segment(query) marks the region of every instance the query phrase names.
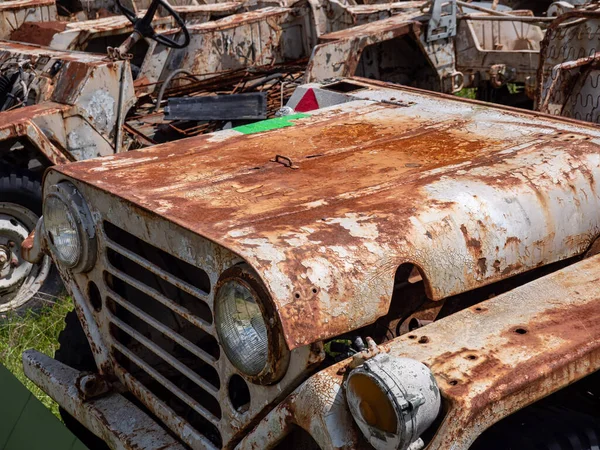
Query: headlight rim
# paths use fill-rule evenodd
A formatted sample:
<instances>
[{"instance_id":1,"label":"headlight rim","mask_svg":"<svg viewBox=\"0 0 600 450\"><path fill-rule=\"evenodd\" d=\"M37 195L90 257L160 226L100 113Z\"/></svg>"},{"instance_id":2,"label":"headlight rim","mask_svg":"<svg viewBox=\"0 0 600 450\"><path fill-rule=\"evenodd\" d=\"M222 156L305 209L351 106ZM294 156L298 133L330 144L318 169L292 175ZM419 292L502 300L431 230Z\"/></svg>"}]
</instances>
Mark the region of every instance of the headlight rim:
<instances>
[{"instance_id":1,"label":"headlight rim","mask_svg":"<svg viewBox=\"0 0 600 450\"><path fill-rule=\"evenodd\" d=\"M49 230L44 221L45 239L51 252L62 266L75 273L79 273L86 272L92 269L96 261L98 248L96 231L93 219L87 203L82 195L73 183L68 180L64 179L54 184L50 185L47 189L44 196L43 213L45 216L45 210L48 198L55 197L64 204L75 220L76 230L80 243L81 247L77 261L73 264L69 264L61 259L60 253L55 245L49 237Z\"/></svg>"},{"instance_id":2,"label":"headlight rim","mask_svg":"<svg viewBox=\"0 0 600 450\"><path fill-rule=\"evenodd\" d=\"M364 436L375 449L387 448L392 441L394 448L406 449L420 437L438 418L442 407L440 390L431 369L421 362L412 358L393 356L383 352L368 360L348 373L343 383L347 402L351 415ZM370 425L359 410L359 403L360 397L348 392L352 377L357 375L364 375L370 378L391 403L396 419L396 433L391 433Z\"/></svg>"},{"instance_id":3,"label":"headlight rim","mask_svg":"<svg viewBox=\"0 0 600 450\"><path fill-rule=\"evenodd\" d=\"M289 365L290 353L284 340L280 322L272 303L268 291L254 270L246 263L241 263L224 271L215 285L214 292L215 303L214 308L215 326L221 347L227 357L228 361L238 374L253 384L268 385L278 382L285 374ZM267 362L261 371L255 375L248 374L236 367L227 354L218 324L218 306L217 301L220 289L230 281L238 282L248 289L253 295L262 315L267 330Z\"/></svg>"}]
</instances>

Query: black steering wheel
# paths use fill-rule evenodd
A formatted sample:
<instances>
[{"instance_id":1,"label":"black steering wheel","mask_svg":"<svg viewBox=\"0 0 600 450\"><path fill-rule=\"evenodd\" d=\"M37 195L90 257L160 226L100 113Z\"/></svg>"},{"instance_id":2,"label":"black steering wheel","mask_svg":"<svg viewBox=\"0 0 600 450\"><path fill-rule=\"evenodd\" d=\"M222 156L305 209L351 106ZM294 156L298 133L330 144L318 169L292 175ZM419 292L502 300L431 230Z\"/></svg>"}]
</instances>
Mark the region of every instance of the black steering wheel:
<instances>
[{"instance_id":1,"label":"black steering wheel","mask_svg":"<svg viewBox=\"0 0 600 450\"><path fill-rule=\"evenodd\" d=\"M153 0L144 16L140 18L131 10L123 5L120 0L116 0L116 4L120 10L134 26L134 30L144 37L149 38L167 47L179 49L187 47L190 41L190 35L184 21L178 13L171 7L167 1L163 0ZM159 6L162 6L176 21L184 35L184 41L181 43L164 35L156 33L152 25L153 18Z\"/></svg>"}]
</instances>

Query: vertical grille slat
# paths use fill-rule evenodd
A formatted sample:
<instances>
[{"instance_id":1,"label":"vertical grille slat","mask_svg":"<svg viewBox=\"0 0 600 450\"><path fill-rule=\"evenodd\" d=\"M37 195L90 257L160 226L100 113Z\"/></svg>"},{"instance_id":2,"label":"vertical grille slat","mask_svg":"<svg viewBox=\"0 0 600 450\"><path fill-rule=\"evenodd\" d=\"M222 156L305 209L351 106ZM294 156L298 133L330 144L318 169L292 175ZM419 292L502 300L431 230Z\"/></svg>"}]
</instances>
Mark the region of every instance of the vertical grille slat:
<instances>
[{"instance_id":1,"label":"vertical grille slat","mask_svg":"<svg viewBox=\"0 0 600 450\"><path fill-rule=\"evenodd\" d=\"M218 425L220 419L190 397L178 387L136 355L123 345L116 341L112 343L115 348L130 360L132 361L146 373L156 381L164 386L192 409L214 425Z\"/></svg>"},{"instance_id":2,"label":"vertical grille slat","mask_svg":"<svg viewBox=\"0 0 600 450\"><path fill-rule=\"evenodd\" d=\"M126 324L116 317L112 317L111 322L124 332L128 334L158 356L164 359L168 363L192 381L214 396L218 394L218 389L211 385L192 371L186 366L178 361L157 345Z\"/></svg>"},{"instance_id":3,"label":"vertical grille slat","mask_svg":"<svg viewBox=\"0 0 600 450\"><path fill-rule=\"evenodd\" d=\"M223 385L216 367L221 354L213 321L211 280L206 271L164 250L109 222L104 221L103 248L106 263L103 268L103 287L110 343L115 364L115 371L121 380L142 403L193 448L202 447L218 450L223 445L220 427L222 413L219 399Z\"/></svg>"},{"instance_id":4,"label":"vertical grille slat","mask_svg":"<svg viewBox=\"0 0 600 450\"><path fill-rule=\"evenodd\" d=\"M169 328L165 326L152 317L145 313L140 309L133 305L108 288L109 296L110 298L124 308L145 322L149 324L165 335L208 364L214 364L217 360L212 356Z\"/></svg>"}]
</instances>

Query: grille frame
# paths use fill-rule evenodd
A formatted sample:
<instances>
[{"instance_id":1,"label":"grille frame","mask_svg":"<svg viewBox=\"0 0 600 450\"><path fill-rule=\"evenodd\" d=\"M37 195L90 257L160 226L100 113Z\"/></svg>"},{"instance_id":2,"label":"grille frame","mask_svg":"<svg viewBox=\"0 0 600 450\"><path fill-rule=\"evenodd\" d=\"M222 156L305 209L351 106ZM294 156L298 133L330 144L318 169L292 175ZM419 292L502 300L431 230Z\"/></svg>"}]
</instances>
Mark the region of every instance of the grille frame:
<instances>
[{"instance_id":1,"label":"grille frame","mask_svg":"<svg viewBox=\"0 0 600 450\"><path fill-rule=\"evenodd\" d=\"M133 251L121 245L107 236L105 220L100 233L102 237L100 251L105 262L102 287L105 292L104 300L106 304L113 302L128 311L154 331L158 332L185 348L211 367L215 367L223 356L222 353L216 358L197 346L128 299L115 291L106 281L106 274L116 277L128 285L142 292L155 300L178 316L209 335L218 343L214 324L195 316L186 308L178 304L163 293L135 278L125 270L115 267L108 256L108 249L141 266L160 279L206 303L212 313L213 307L213 292L204 292ZM117 338L114 332L110 332L108 340L115 374L129 391L135 393L139 400L156 415L161 410L166 413L160 418L172 429L180 430L183 424L172 421L172 417L184 415L179 413L145 383L129 368L125 367L124 360L137 367L140 371L169 392L185 406L206 422L204 427L193 426L188 420L184 426L194 432L181 435L182 440L193 448L220 449L223 442L220 427L223 414L214 414L202 403L191 396L138 354ZM193 383L220 404L222 399L223 383L218 372L220 388L216 387L158 345L133 326L120 319L116 313L109 308L104 308L109 327L114 327L130 336L135 342L142 345L143 349L162 361L188 380ZM125 232L130 233L111 222L107 222Z\"/></svg>"},{"instance_id":2,"label":"grille frame","mask_svg":"<svg viewBox=\"0 0 600 450\"><path fill-rule=\"evenodd\" d=\"M112 350L112 341L107 303L110 292L104 281L103 275L110 263L106 255L107 241L102 225L103 221L108 221L146 242L190 264L204 269L209 276L212 288L207 299L214 315L213 300L214 288L222 274L230 268L246 261L228 249L197 234L162 216L169 213L162 211L153 213L98 188L51 170L46 174L45 188L66 179L74 184L86 200L95 224L98 243L98 256L96 264L88 273L72 273L59 266L59 271L74 299L76 309L100 372L110 380L117 381L123 386L153 415L167 428L193 449L213 449L218 448L188 422L119 365ZM270 410L305 379L307 373L318 366L323 356L321 346L306 346L292 350L289 366L283 378L274 385L262 385L247 383L251 400L243 409L236 409L229 398L228 383L233 375L241 375L229 361L221 347L221 355L213 366L219 375L220 383L217 399L222 410L222 417L217 426L222 438L222 447L227 448L232 446ZM103 307L99 311L92 308L87 293L87 285L93 281L99 289Z\"/></svg>"}]
</instances>

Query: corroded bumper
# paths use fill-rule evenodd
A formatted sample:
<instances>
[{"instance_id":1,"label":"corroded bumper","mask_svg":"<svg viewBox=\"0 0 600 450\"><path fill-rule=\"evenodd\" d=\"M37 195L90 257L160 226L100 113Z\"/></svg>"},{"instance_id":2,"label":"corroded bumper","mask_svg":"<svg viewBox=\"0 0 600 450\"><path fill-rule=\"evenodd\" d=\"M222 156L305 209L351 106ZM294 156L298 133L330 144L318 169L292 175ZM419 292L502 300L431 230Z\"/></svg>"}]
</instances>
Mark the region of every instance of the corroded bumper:
<instances>
[{"instance_id":1,"label":"corroded bumper","mask_svg":"<svg viewBox=\"0 0 600 450\"><path fill-rule=\"evenodd\" d=\"M484 430L508 415L590 374L600 367L600 256L594 256L487 301L476 305L380 346L379 350L401 357L413 358L426 364L432 370L445 401L441 424L427 449L467 449ZM345 376L356 361L348 359L313 375L268 414L237 445L237 449L267 449L273 447L295 427L300 427L309 432L323 450L369 448L349 414L342 385ZM153 441L174 449L179 445L148 417L128 401L116 409L103 407L103 403L126 400L118 394L111 393L85 400L81 392L80 374L40 354L27 352L24 356L26 373L33 381L96 434L107 440L113 448L131 448L134 441L138 446L141 433L158 432ZM140 417L141 428L126 426L130 422L116 420L124 409ZM145 448L157 448L154 443L144 439Z\"/></svg>"}]
</instances>

